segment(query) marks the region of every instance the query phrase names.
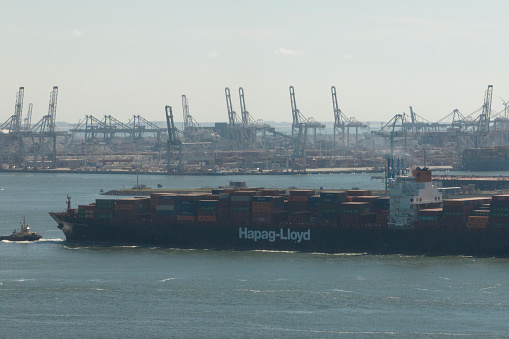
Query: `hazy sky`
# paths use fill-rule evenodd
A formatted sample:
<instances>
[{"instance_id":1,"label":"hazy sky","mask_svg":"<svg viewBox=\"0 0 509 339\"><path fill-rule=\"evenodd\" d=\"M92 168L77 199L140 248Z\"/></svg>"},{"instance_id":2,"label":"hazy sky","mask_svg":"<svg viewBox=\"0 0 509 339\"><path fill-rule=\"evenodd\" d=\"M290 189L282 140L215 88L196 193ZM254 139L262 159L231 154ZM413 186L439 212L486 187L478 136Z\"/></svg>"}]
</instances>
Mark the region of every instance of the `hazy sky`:
<instances>
[{"instance_id":1,"label":"hazy sky","mask_svg":"<svg viewBox=\"0 0 509 339\"><path fill-rule=\"evenodd\" d=\"M13 114L17 89L25 86L24 114L32 102L34 106L32 122L38 121L48 110L49 95L53 85L59 86L57 120L75 123L89 113L99 118L111 115L126 123L132 115L141 115L151 121L164 121L164 105L171 105L177 121L182 121L181 94L187 95L191 113L198 122L227 121L224 87L230 87L234 109L240 114L238 87L244 88L247 109L254 118L269 121L292 121L288 86L295 86L297 106L304 115L320 121L334 121L330 87L336 85L340 108L347 115L362 121L389 120L397 113L408 112L410 104L416 113L431 121L436 121L457 108L466 116L482 105L485 91L489 83L493 85L493 111L503 110L501 97L509 101L509 1L409 1L339 1L241 1L104 1L21 1L0 0L0 121L5 121Z\"/></svg>"}]
</instances>

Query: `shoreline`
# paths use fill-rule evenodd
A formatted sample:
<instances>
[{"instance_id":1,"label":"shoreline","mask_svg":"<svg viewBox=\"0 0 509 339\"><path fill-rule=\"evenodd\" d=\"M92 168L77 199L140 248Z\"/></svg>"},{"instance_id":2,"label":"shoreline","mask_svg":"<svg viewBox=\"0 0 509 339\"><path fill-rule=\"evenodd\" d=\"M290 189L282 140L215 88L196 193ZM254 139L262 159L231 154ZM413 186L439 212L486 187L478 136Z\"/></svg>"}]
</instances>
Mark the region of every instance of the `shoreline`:
<instances>
[{"instance_id":1,"label":"shoreline","mask_svg":"<svg viewBox=\"0 0 509 339\"><path fill-rule=\"evenodd\" d=\"M48 173L93 174L120 174L137 175L135 174L154 175L181 176L220 176L243 175L298 175L321 174L359 173L383 173L383 169L365 168L323 168L321 169L315 169L304 171L285 171L281 172L267 171L233 172L200 172L172 173L156 171L150 171L144 170L139 172L132 170L127 171L123 170L118 171L114 170L106 171L77 170L63 169L25 170L27 169L4 169L0 170L0 173Z\"/></svg>"},{"instance_id":2,"label":"shoreline","mask_svg":"<svg viewBox=\"0 0 509 339\"><path fill-rule=\"evenodd\" d=\"M347 167L345 168L324 168L308 169L305 171L273 171L267 170L259 171L237 172L200 172L172 173L157 171L141 170L143 171L129 170L110 170L106 171L94 170L73 170L68 168L46 169L39 170L31 169L0 169L0 173L55 173L78 174L124 174L133 175L137 174L154 175L181 176L229 176L234 175L238 176L243 175L299 175L322 174L364 173L384 173L384 169L368 167ZM435 171L449 171L454 169L450 166L430 166L431 169Z\"/></svg>"}]
</instances>

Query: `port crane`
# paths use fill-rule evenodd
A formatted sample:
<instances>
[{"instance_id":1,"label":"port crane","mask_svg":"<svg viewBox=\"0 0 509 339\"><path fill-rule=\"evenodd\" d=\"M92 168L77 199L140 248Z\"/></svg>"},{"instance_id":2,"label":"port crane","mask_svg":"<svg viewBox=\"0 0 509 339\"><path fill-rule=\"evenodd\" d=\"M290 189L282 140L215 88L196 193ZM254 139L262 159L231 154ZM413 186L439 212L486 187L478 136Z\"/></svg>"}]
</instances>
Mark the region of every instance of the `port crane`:
<instances>
[{"instance_id":1,"label":"port crane","mask_svg":"<svg viewBox=\"0 0 509 339\"><path fill-rule=\"evenodd\" d=\"M3 137L5 143L4 147L11 148L9 147L13 146L15 147L8 152L15 155L13 161L16 166L22 166L24 161L24 156L23 152L24 148L23 142L22 119L22 115L24 95L24 87L20 87L16 95L16 98L14 114L4 123L0 127L0 131L6 131L7 135Z\"/></svg>"},{"instance_id":2,"label":"port crane","mask_svg":"<svg viewBox=\"0 0 509 339\"><path fill-rule=\"evenodd\" d=\"M388 139L390 143L390 156L394 155L395 138L403 137L405 142L405 150L406 152L407 133L407 129L406 127L407 123L405 114L397 114L377 132L372 132L373 135L384 137L386 140Z\"/></svg>"},{"instance_id":3,"label":"port crane","mask_svg":"<svg viewBox=\"0 0 509 339\"><path fill-rule=\"evenodd\" d=\"M300 111L297 107L295 96L295 91L293 86L289 87L291 105L292 113L292 136L293 142L292 165L292 169L295 169L295 159L300 157L304 159L305 163L305 151L307 143L307 139L308 129L313 129L314 133L314 142L316 145L316 128L323 129L326 127L312 118L306 118Z\"/></svg>"},{"instance_id":4,"label":"port crane","mask_svg":"<svg viewBox=\"0 0 509 339\"><path fill-rule=\"evenodd\" d=\"M228 140L232 140L236 142L239 146L243 144L243 142L246 138L243 128L243 122L239 118L237 114L233 109L231 98L230 90L227 86L225 89L225 93L228 115L229 120L228 129Z\"/></svg>"},{"instance_id":5,"label":"port crane","mask_svg":"<svg viewBox=\"0 0 509 339\"><path fill-rule=\"evenodd\" d=\"M171 106L166 105L165 108L166 118L168 133L168 148L167 152L168 156L168 164L167 171L171 173L171 164L172 156L175 151L178 151L178 172L182 172L183 168L182 159L182 142L178 135L178 131L175 126L173 118L172 110Z\"/></svg>"},{"instance_id":6,"label":"port crane","mask_svg":"<svg viewBox=\"0 0 509 339\"><path fill-rule=\"evenodd\" d=\"M218 141L220 140L225 141L213 131L209 129L204 129L193 117L190 113L188 101L186 95L182 95L183 124L183 128L182 132L183 142L189 143L204 142Z\"/></svg>"},{"instance_id":7,"label":"port crane","mask_svg":"<svg viewBox=\"0 0 509 339\"><path fill-rule=\"evenodd\" d=\"M156 141L156 148L160 145L161 140L161 136L163 132L163 129L139 115L133 115L132 119L129 120L128 125L132 131L132 138L134 141L142 139L146 134L152 134Z\"/></svg>"},{"instance_id":8,"label":"port crane","mask_svg":"<svg viewBox=\"0 0 509 339\"><path fill-rule=\"evenodd\" d=\"M482 111L477 120L477 127L474 138L475 142L475 147L488 146L490 145L489 136L489 128L491 116L491 112L492 96L493 86L489 85L487 91L486 89L484 101L482 108Z\"/></svg>"},{"instance_id":9,"label":"port crane","mask_svg":"<svg viewBox=\"0 0 509 339\"><path fill-rule=\"evenodd\" d=\"M229 120L229 125L232 127L240 125L242 125L242 121L238 118L237 114L233 109L231 99L230 90L227 86L225 89L226 102Z\"/></svg>"},{"instance_id":10,"label":"port crane","mask_svg":"<svg viewBox=\"0 0 509 339\"><path fill-rule=\"evenodd\" d=\"M331 89L333 108L334 116L335 120L334 125L334 143L336 143L336 135L339 134L341 135L342 147L350 146L350 128L355 128L355 135L356 147L358 144L358 128L367 128L367 125L358 121L354 117L349 118L341 111L338 104L336 87L332 85ZM347 132L345 141L345 128Z\"/></svg>"},{"instance_id":11,"label":"port crane","mask_svg":"<svg viewBox=\"0 0 509 339\"><path fill-rule=\"evenodd\" d=\"M31 125L31 121L33 108L33 104L31 103L29 103L27 115L23 120L23 130L26 131L30 130Z\"/></svg>"},{"instance_id":12,"label":"port crane","mask_svg":"<svg viewBox=\"0 0 509 339\"><path fill-rule=\"evenodd\" d=\"M245 129L246 134L250 144L253 145L257 144L264 148L266 140L266 132L272 133L275 136L281 136L281 133L276 132L274 128L269 125L264 123L262 119L255 120L246 109L244 91L243 87L239 87L239 98L241 111L242 123ZM258 132L262 132L261 138L258 138ZM288 137L285 134L284 137Z\"/></svg>"},{"instance_id":13,"label":"port crane","mask_svg":"<svg viewBox=\"0 0 509 339\"><path fill-rule=\"evenodd\" d=\"M254 120L250 115L246 108L244 93L243 87L239 87L239 96L241 111L242 124L244 125L255 124Z\"/></svg>"},{"instance_id":14,"label":"port crane","mask_svg":"<svg viewBox=\"0 0 509 339\"><path fill-rule=\"evenodd\" d=\"M24 95L24 87L20 87L18 92L16 94L16 98L14 114L5 122L0 126L0 131L5 131L9 133L17 133L21 130L22 124L22 115Z\"/></svg>"},{"instance_id":15,"label":"port crane","mask_svg":"<svg viewBox=\"0 0 509 339\"><path fill-rule=\"evenodd\" d=\"M56 120L56 116L58 92L58 86L54 86L52 92L50 92L50 97L48 110L48 114L42 117L30 130L31 142L31 146L30 150L34 157L34 168L37 168L38 164L38 157L40 156L44 164L48 159L52 168L56 168L57 141Z\"/></svg>"}]
</instances>

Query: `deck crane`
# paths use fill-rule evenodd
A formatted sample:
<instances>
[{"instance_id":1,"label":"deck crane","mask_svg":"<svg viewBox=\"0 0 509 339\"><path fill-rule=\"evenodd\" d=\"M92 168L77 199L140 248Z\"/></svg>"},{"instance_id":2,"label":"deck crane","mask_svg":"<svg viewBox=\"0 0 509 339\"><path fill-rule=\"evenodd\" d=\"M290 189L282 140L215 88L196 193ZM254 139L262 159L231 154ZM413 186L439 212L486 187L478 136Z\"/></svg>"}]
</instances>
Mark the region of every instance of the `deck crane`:
<instances>
[{"instance_id":1,"label":"deck crane","mask_svg":"<svg viewBox=\"0 0 509 339\"><path fill-rule=\"evenodd\" d=\"M179 156L179 161L178 172L182 172L183 168L182 163L182 142L178 136L178 132L174 124L172 110L171 106L166 105L165 108L166 118L168 133L168 151L167 149L168 157L168 167L167 169L169 173L171 170L171 155L173 150L178 150Z\"/></svg>"}]
</instances>

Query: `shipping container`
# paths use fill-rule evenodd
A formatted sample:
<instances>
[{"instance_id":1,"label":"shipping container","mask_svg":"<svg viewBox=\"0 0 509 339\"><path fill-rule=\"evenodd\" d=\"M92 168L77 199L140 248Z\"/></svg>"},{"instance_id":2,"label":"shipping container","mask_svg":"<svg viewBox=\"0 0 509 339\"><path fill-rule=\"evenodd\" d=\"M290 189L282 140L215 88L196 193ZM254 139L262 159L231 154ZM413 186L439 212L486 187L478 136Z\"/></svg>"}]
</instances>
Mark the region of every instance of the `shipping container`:
<instances>
[{"instance_id":1,"label":"shipping container","mask_svg":"<svg viewBox=\"0 0 509 339\"><path fill-rule=\"evenodd\" d=\"M236 196L246 196L250 197L255 196L257 195L257 191L251 191L245 190L247 191L242 190L238 190L233 193L232 199Z\"/></svg>"},{"instance_id":2,"label":"shipping container","mask_svg":"<svg viewBox=\"0 0 509 339\"><path fill-rule=\"evenodd\" d=\"M294 197L298 196L302 196L309 197L315 195L315 190L305 190L301 189L303 190L290 190L290 196L294 196Z\"/></svg>"},{"instance_id":3,"label":"shipping container","mask_svg":"<svg viewBox=\"0 0 509 339\"><path fill-rule=\"evenodd\" d=\"M251 202L252 198L252 196L242 196L234 195L232 196L231 197L231 202Z\"/></svg>"},{"instance_id":4,"label":"shipping container","mask_svg":"<svg viewBox=\"0 0 509 339\"><path fill-rule=\"evenodd\" d=\"M352 196L370 196L372 195L372 191L370 190L347 190L346 192L347 196L351 197Z\"/></svg>"},{"instance_id":5,"label":"shipping container","mask_svg":"<svg viewBox=\"0 0 509 339\"><path fill-rule=\"evenodd\" d=\"M217 221L217 220L216 216L201 216L201 215L197 217L197 220L201 222L213 222Z\"/></svg>"},{"instance_id":6,"label":"shipping container","mask_svg":"<svg viewBox=\"0 0 509 339\"><path fill-rule=\"evenodd\" d=\"M177 215L177 219L178 221L182 221L191 222L196 220L196 216L184 215Z\"/></svg>"}]
</instances>

